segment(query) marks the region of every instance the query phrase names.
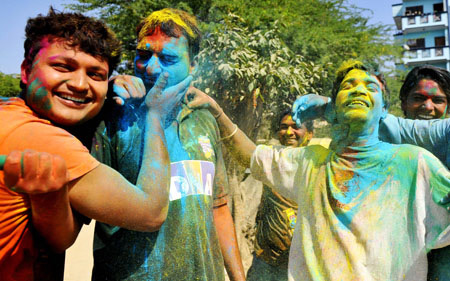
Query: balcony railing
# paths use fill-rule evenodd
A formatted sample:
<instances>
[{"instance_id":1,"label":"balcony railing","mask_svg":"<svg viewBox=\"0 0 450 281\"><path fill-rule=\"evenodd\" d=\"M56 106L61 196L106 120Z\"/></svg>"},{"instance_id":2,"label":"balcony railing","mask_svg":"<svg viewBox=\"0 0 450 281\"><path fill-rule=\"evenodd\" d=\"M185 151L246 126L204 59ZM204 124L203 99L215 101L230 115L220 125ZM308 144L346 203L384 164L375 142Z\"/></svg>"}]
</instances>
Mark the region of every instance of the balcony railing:
<instances>
[{"instance_id":1,"label":"balcony railing","mask_svg":"<svg viewBox=\"0 0 450 281\"><path fill-rule=\"evenodd\" d=\"M417 49L413 49L405 52L404 57L404 62L408 64L421 63L419 62L428 61L446 61L450 60L449 51L449 47L447 46L441 46L437 47L433 47Z\"/></svg>"},{"instance_id":2,"label":"balcony railing","mask_svg":"<svg viewBox=\"0 0 450 281\"><path fill-rule=\"evenodd\" d=\"M442 12L440 13L426 14L411 16L402 16L402 28L405 32L409 29L421 28L425 28L429 27L430 29L444 27L448 25L447 18L447 12Z\"/></svg>"}]
</instances>

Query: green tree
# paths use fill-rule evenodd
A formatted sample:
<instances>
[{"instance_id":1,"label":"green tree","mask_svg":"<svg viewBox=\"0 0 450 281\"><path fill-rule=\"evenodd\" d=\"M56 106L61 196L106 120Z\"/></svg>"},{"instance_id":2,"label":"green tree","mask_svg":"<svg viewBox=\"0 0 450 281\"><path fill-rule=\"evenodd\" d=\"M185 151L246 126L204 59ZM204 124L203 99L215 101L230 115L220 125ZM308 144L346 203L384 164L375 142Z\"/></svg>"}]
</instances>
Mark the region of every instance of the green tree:
<instances>
[{"instance_id":1,"label":"green tree","mask_svg":"<svg viewBox=\"0 0 450 281\"><path fill-rule=\"evenodd\" d=\"M17 74L5 74L1 72L0 73L0 96L8 97L17 96L19 95L21 91L20 84L20 80Z\"/></svg>"},{"instance_id":2,"label":"green tree","mask_svg":"<svg viewBox=\"0 0 450 281\"><path fill-rule=\"evenodd\" d=\"M236 15L230 14L224 18L220 24L216 24L204 41L203 48L198 57L198 69L196 86L213 96L225 109L228 114L251 139L256 139L263 119L276 120L277 113L292 104L298 96L308 93L317 93L321 91L313 86L319 81L326 78L326 74L321 66L305 61L301 55L293 53L280 38L278 31L278 23L274 22L272 26L265 30L250 30L243 19Z\"/></svg>"},{"instance_id":3,"label":"green tree","mask_svg":"<svg viewBox=\"0 0 450 281\"><path fill-rule=\"evenodd\" d=\"M125 50L124 59L127 63L123 67L122 71L131 69L135 46L135 27L142 17L154 10L169 7L181 8L196 15L200 20L203 31L214 30L214 26L230 13L240 16L247 24L248 31L269 30L275 21L280 22L277 26L280 38L293 52L300 54L308 61L314 62L315 65L321 65L329 74L327 78L319 81L317 87L323 89L323 94L329 95L335 71L343 60L351 58L357 58L382 64L386 61L391 61L400 55L401 50L400 46L395 46L389 36L392 32L392 27L380 24L368 24L368 20L365 16L369 10L350 5L346 0L192 0L188 1L172 0L138 0L128 1L106 0L79 0L80 4L72 5L74 9L85 12L92 11L107 22L117 34L124 44Z\"/></svg>"}]
</instances>

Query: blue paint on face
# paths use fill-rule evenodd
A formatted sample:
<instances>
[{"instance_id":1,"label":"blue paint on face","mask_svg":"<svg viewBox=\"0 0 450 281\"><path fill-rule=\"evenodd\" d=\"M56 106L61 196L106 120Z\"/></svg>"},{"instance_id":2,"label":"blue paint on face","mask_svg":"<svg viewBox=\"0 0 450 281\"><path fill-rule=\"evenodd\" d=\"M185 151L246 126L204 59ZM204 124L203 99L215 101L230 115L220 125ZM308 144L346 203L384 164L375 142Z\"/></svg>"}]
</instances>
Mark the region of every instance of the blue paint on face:
<instances>
[{"instance_id":1,"label":"blue paint on face","mask_svg":"<svg viewBox=\"0 0 450 281\"><path fill-rule=\"evenodd\" d=\"M333 125L337 128L332 129L333 140L348 140L341 143L345 146L349 144L349 141L356 142L375 143L379 141L378 136L378 129L380 120L386 116L387 112L384 103L382 93L382 85L378 78L370 74L363 70L355 69L348 72L341 83L334 106L336 115L336 119Z\"/></svg>"},{"instance_id":2,"label":"blue paint on face","mask_svg":"<svg viewBox=\"0 0 450 281\"><path fill-rule=\"evenodd\" d=\"M157 30L151 35L144 37L138 43L135 61L135 75L143 80L146 90L149 91L154 84L161 73L166 72L169 74L167 87L169 87L179 83L187 77L191 71L191 65L189 55L189 47L187 39L182 35L180 38L170 37L158 30Z\"/></svg>"}]
</instances>

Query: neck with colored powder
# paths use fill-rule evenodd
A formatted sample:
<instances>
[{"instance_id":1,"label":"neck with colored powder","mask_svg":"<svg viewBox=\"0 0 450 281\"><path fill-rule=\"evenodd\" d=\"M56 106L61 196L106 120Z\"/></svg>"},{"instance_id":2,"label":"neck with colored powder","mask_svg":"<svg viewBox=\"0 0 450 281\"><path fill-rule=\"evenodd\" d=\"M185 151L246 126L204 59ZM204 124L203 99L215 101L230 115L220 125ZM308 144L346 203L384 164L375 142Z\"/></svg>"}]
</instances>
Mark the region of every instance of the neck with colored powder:
<instances>
[{"instance_id":1,"label":"neck with colored powder","mask_svg":"<svg viewBox=\"0 0 450 281\"><path fill-rule=\"evenodd\" d=\"M377 144L380 142L378 132L378 123L374 123L369 126L361 126L357 125L353 126L349 126L348 124L342 124L334 123L331 129L331 133L332 141L329 147L333 150L338 154L345 151L349 148L364 147L369 147Z\"/></svg>"}]
</instances>

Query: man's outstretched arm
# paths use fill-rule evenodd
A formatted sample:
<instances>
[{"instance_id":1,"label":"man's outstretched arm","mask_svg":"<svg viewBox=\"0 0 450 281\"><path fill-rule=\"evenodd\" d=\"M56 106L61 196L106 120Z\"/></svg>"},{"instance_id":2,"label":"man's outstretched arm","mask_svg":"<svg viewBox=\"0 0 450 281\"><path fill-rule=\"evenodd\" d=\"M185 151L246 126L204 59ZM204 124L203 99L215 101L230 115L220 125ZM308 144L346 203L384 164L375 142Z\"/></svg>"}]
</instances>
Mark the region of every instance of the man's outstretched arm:
<instances>
[{"instance_id":1,"label":"man's outstretched arm","mask_svg":"<svg viewBox=\"0 0 450 281\"><path fill-rule=\"evenodd\" d=\"M188 107L192 109L199 108L204 108L209 110L211 114L215 117L219 127L221 136L221 140L226 146L236 161L246 167L250 165L251 157L256 147L254 143L246 136L244 132L239 129L223 111L223 109L218 105L216 101L206 94L196 88L190 87L186 95L185 101Z\"/></svg>"},{"instance_id":2,"label":"man's outstretched arm","mask_svg":"<svg viewBox=\"0 0 450 281\"><path fill-rule=\"evenodd\" d=\"M162 125L166 116L179 102L184 95L193 77L187 78L178 84L165 89L168 77L166 74L161 74L155 85L145 97L145 105L148 109L146 113L146 129L144 134L143 155L142 164L135 187L116 171L102 164L79 179L71 182L70 199L75 209L84 215L102 222L137 231L153 231L158 230L165 219L168 211L170 176L170 162L167 150L163 127Z\"/></svg>"}]
</instances>

